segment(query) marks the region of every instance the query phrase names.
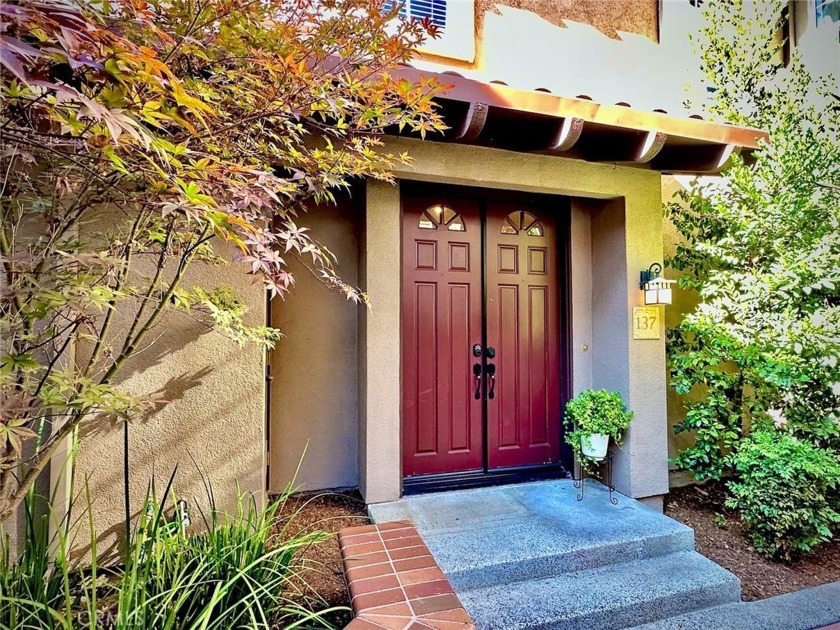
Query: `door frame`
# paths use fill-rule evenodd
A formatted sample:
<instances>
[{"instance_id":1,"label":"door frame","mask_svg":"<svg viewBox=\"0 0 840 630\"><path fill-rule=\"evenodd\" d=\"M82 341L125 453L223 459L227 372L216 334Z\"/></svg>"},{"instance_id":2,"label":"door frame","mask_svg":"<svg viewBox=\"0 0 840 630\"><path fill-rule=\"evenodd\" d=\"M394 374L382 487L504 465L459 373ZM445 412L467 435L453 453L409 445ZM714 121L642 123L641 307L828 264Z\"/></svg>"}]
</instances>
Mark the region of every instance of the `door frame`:
<instances>
[{"instance_id":1,"label":"door frame","mask_svg":"<svg viewBox=\"0 0 840 630\"><path fill-rule=\"evenodd\" d=\"M411 194L426 195L436 192L452 197L466 197L478 201L482 225L481 242L481 261L486 260L487 252L486 223L486 207L487 199L527 202L552 209L548 212L556 217L557 245L556 259L558 284L559 356L560 385L559 460L558 464L524 466L499 469L488 469L487 398L482 396L483 448L483 470L421 475L406 477L402 471L402 457L400 457L403 495L515 483L547 479L568 477L573 465L573 452L564 439L564 409L572 394L572 353L571 254L571 196L540 194L479 187L461 186L414 180L400 180L400 222L405 214L404 199ZM405 277L402 235L400 249L400 287L401 295ZM482 270L482 305L486 304L488 274ZM487 338L487 315L485 306L482 310L482 337ZM400 412L400 449L403 443L404 418ZM404 385L400 381L400 397Z\"/></svg>"}]
</instances>

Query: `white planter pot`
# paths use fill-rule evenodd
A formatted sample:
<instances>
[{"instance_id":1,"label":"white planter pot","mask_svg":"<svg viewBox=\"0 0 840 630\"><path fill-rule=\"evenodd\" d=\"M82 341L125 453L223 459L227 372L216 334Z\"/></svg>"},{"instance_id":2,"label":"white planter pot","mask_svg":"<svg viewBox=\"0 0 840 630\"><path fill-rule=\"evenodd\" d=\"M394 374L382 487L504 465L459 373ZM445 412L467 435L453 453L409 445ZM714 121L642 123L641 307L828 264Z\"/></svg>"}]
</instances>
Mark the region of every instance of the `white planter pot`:
<instances>
[{"instance_id":1,"label":"white planter pot","mask_svg":"<svg viewBox=\"0 0 840 630\"><path fill-rule=\"evenodd\" d=\"M597 460L601 460L605 458L607 454L609 443L609 436L604 434L594 434L589 437L581 437L581 451L584 456Z\"/></svg>"}]
</instances>

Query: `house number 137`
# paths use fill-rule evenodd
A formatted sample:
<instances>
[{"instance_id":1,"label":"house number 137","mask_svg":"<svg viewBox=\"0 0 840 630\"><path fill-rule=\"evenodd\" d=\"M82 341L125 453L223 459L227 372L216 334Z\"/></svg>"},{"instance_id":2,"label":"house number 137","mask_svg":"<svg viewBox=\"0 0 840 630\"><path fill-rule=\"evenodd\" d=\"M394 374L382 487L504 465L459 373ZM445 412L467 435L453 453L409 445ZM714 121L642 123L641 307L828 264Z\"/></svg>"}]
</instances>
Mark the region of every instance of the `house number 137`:
<instances>
[{"instance_id":1,"label":"house number 137","mask_svg":"<svg viewBox=\"0 0 840 630\"><path fill-rule=\"evenodd\" d=\"M650 339L657 340L661 338L661 314L660 307L656 306L649 306L645 307L633 307L633 339Z\"/></svg>"}]
</instances>

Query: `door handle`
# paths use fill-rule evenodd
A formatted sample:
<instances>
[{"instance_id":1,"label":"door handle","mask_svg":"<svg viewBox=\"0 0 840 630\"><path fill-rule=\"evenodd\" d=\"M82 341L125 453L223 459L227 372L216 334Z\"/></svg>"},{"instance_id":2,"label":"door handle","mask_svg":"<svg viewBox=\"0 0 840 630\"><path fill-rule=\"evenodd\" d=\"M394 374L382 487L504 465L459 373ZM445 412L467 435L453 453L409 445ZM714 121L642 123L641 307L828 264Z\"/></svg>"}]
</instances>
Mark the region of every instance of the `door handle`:
<instances>
[{"instance_id":1,"label":"door handle","mask_svg":"<svg viewBox=\"0 0 840 630\"><path fill-rule=\"evenodd\" d=\"M475 388L474 397L476 400L480 399L481 393L481 385L482 367L481 363L475 363L473 366L473 372L475 379Z\"/></svg>"},{"instance_id":2,"label":"door handle","mask_svg":"<svg viewBox=\"0 0 840 630\"><path fill-rule=\"evenodd\" d=\"M494 399L495 395L494 391L495 389L496 369L496 365L488 362L485 372L489 380L489 390L487 395L488 399Z\"/></svg>"}]
</instances>

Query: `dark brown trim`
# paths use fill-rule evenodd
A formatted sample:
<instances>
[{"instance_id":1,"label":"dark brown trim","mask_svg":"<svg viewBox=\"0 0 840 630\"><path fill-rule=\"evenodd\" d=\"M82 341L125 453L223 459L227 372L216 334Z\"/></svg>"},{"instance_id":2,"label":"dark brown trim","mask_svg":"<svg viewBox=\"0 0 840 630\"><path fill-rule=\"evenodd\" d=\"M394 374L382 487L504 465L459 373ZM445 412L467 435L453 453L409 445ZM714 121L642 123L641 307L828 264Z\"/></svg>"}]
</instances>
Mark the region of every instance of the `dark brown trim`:
<instances>
[{"instance_id":1,"label":"dark brown trim","mask_svg":"<svg viewBox=\"0 0 840 630\"><path fill-rule=\"evenodd\" d=\"M403 478L403 494L408 495L444 491L520 483L549 479L570 478L569 470L562 465L520 467L514 468L497 469L486 471L481 470L418 476Z\"/></svg>"},{"instance_id":2,"label":"dark brown trim","mask_svg":"<svg viewBox=\"0 0 840 630\"><path fill-rule=\"evenodd\" d=\"M560 251L558 257L559 298L560 302L558 312L560 320L560 355L561 369L560 394L561 410L560 429L561 433L560 454L560 463L567 471L572 471L574 464L574 455L572 450L565 440L565 408L573 393L573 348L572 341L573 337L572 318L572 274L571 221L572 215L571 198L566 197L567 204L566 211L557 223L558 229L558 247Z\"/></svg>"}]
</instances>

